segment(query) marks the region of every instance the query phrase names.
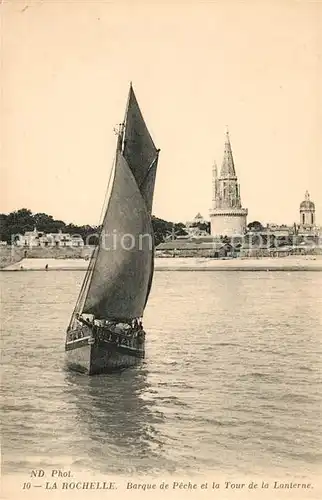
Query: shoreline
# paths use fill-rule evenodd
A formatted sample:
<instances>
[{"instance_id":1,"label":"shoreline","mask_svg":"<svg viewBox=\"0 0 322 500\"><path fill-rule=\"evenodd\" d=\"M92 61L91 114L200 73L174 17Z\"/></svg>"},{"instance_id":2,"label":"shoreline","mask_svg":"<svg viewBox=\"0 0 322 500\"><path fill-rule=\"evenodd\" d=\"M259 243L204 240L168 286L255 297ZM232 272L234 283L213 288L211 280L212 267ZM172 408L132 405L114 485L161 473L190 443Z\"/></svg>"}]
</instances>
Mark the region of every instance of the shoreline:
<instances>
[{"instance_id":1,"label":"shoreline","mask_svg":"<svg viewBox=\"0 0 322 500\"><path fill-rule=\"evenodd\" d=\"M181 272L186 271L192 272L201 271L216 271L220 272L227 271L247 271L251 272L260 271L264 272L275 271L282 271L286 272L297 271L315 271L322 272L322 260L321 256L311 257L307 257L291 256L293 257L267 258L267 257L255 259L229 259L225 260L201 258L155 258L155 271L177 271ZM89 260L71 259L25 259L0 269L3 272L32 271L86 271L89 264ZM44 269L47 264L49 269Z\"/></svg>"},{"instance_id":2,"label":"shoreline","mask_svg":"<svg viewBox=\"0 0 322 500\"><path fill-rule=\"evenodd\" d=\"M160 268L153 270L156 272L162 271L183 272L234 272L238 271L245 272L292 272L296 271L307 272L322 272L322 267L315 268L307 267L297 267L295 266L291 267L278 267L258 268L252 267L248 268L242 267L238 267L230 268L226 267L216 268L208 268L204 267L196 268L191 267L181 268L179 267L175 268L171 267L167 268ZM19 272L37 272L44 271L44 269L1 269L0 272L14 273ZM76 268L70 269L65 268L63 269L47 269L46 273L47 272L51 272L78 271L83 271L85 270L80 268Z\"/></svg>"}]
</instances>

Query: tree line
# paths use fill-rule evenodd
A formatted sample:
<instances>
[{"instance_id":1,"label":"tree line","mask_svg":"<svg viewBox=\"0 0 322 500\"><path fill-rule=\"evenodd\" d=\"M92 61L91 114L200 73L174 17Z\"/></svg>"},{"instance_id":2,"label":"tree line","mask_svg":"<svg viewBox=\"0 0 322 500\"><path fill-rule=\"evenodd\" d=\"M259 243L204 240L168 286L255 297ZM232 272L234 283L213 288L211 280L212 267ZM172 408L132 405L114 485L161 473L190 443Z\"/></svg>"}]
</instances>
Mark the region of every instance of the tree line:
<instances>
[{"instance_id":1,"label":"tree line","mask_svg":"<svg viewBox=\"0 0 322 500\"><path fill-rule=\"evenodd\" d=\"M78 225L71 223L68 224L61 220L55 219L50 215L41 212L35 213L25 207L7 214L0 214L0 240L12 244L14 236L19 234L23 235L27 231L33 231L35 227L40 231L46 233L57 233L60 231L71 234L78 234L83 238L84 242L89 241L93 245L97 243L97 235L101 227L93 225ZM294 235L284 236L277 236L273 234L265 235L265 227L258 221L253 221L247 225L247 233L242 238L244 242L254 245L261 243L270 246L276 246L290 245L294 244ZM185 226L182 222L176 223L152 216L152 223L154 232L155 246L162 242L167 238L175 238L186 235ZM191 225L210 234L210 222L199 223L199 222ZM231 239L224 236L220 239L225 243L229 243ZM301 241L300 237L296 238Z\"/></svg>"},{"instance_id":2,"label":"tree line","mask_svg":"<svg viewBox=\"0 0 322 500\"><path fill-rule=\"evenodd\" d=\"M33 231L35 227L40 231L46 233L56 233L60 232L80 235L84 241L90 236L99 232L99 226L89 225L78 225L71 223L68 224L61 220L55 219L50 215L41 212L37 213L32 213L32 211L26 208L23 208L8 214L0 214L0 240L11 244L14 237L19 234L23 235L27 231ZM165 238L173 233L177 236L186 234L183 223L175 223L152 216L152 222L155 240L156 245L165 240ZM91 244L95 244L95 237L90 238Z\"/></svg>"}]
</instances>

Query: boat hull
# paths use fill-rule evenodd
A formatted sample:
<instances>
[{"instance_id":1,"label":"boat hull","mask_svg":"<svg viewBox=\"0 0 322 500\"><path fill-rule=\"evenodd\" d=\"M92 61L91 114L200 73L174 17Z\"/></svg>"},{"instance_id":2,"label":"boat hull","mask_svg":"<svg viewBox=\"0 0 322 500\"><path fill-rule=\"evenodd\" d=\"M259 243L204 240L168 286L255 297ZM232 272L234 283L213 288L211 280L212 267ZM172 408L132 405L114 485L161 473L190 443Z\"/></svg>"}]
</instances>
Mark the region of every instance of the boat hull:
<instances>
[{"instance_id":1,"label":"boat hull","mask_svg":"<svg viewBox=\"0 0 322 500\"><path fill-rule=\"evenodd\" d=\"M90 336L70 342L66 342L65 350L66 352L66 364L68 369L89 375L93 375L103 373L108 373L134 366L140 362L144 357L144 342L139 349L135 349L120 345L107 341L99 339L94 341Z\"/></svg>"}]
</instances>

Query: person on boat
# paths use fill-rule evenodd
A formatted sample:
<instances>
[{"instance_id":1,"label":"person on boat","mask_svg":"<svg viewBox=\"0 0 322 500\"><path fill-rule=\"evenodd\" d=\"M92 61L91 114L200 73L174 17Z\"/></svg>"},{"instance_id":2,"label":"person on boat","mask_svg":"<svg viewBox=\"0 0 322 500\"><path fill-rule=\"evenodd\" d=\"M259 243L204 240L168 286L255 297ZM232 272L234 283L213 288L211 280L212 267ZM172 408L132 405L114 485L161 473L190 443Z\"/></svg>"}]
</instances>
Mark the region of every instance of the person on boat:
<instances>
[{"instance_id":1,"label":"person on boat","mask_svg":"<svg viewBox=\"0 0 322 500\"><path fill-rule=\"evenodd\" d=\"M108 327L111 332L114 332L116 327L116 322L114 321L108 321Z\"/></svg>"},{"instance_id":2,"label":"person on boat","mask_svg":"<svg viewBox=\"0 0 322 500\"><path fill-rule=\"evenodd\" d=\"M126 337L122 337L120 341L120 345L124 345L126 346L128 345L128 341Z\"/></svg>"},{"instance_id":3,"label":"person on boat","mask_svg":"<svg viewBox=\"0 0 322 500\"><path fill-rule=\"evenodd\" d=\"M144 329L140 329L137 334L137 340L139 344L145 343L144 342L145 338L145 334L143 330Z\"/></svg>"},{"instance_id":4,"label":"person on boat","mask_svg":"<svg viewBox=\"0 0 322 500\"><path fill-rule=\"evenodd\" d=\"M89 318L84 318L78 314L77 316L76 314L76 318L79 319L77 320L89 327L92 328L93 324L94 323L90 322Z\"/></svg>"},{"instance_id":5,"label":"person on boat","mask_svg":"<svg viewBox=\"0 0 322 500\"><path fill-rule=\"evenodd\" d=\"M115 332L118 334L122 332L122 325L121 323L117 323L115 326Z\"/></svg>"}]
</instances>

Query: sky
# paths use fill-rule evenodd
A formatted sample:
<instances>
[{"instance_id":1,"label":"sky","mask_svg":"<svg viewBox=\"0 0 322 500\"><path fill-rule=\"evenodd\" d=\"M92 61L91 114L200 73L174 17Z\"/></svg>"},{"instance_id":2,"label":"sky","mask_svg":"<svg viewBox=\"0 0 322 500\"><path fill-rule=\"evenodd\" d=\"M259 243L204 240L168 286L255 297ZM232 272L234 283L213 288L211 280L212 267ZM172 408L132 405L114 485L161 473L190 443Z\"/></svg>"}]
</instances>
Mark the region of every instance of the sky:
<instances>
[{"instance_id":1,"label":"sky","mask_svg":"<svg viewBox=\"0 0 322 500\"><path fill-rule=\"evenodd\" d=\"M156 216L173 221L190 221L199 211L207 219L212 201L212 165L215 160L220 168L223 156L226 125L229 129L236 170L241 187L242 204L249 210L248 221L291 223L299 220L299 206L307 189L316 205L316 221L322 226L322 1L240 1L228 0L205 2L193 0L148 2L137 1L51 0L4 0L2 5L1 132L1 187L0 212L5 213L24 207L36 212L46 212L66 222L98 224L116 145L115 126L123 120L129 84L132 80L138 101L156 146L161 149L156 183L153 212Z\"/></svg>"}]
</instances>

